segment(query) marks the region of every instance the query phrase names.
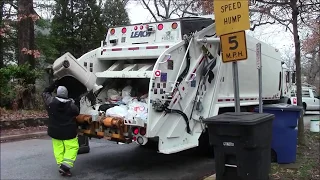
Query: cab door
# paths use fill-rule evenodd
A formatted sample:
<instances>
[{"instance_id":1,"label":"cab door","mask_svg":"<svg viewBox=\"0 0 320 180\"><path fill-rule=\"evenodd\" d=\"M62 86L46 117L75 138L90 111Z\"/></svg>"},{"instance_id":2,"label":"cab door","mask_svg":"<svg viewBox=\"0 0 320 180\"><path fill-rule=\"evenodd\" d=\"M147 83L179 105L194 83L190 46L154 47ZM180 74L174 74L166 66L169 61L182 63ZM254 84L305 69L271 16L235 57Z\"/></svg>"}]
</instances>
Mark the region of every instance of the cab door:
<instances>
[{"instance_id":1,"label":"cab door","mask_svg":"<svg viewBox=\"0 0 320 180\"><path fill-rule=\"evenodd\" d=\"M320 110L320 100L318 95L315 90L311 90L310 88L309 92L310 90L311 99L312 97L310 104L310 110L318 110L316 111Z\"/></svg>"},{"instance_id":2,"label":"cab door","mask_svg":"<svg viewBox=\"0 0 320 180\"><path fill-rule=\"evenodd\" d=\"M313 110L314 106L314 100L313 95L311 98L311 93L310 89L302 89L302 101L306 104L306 108L307 112L309 110Z\"/></svg>"}]
</instances>

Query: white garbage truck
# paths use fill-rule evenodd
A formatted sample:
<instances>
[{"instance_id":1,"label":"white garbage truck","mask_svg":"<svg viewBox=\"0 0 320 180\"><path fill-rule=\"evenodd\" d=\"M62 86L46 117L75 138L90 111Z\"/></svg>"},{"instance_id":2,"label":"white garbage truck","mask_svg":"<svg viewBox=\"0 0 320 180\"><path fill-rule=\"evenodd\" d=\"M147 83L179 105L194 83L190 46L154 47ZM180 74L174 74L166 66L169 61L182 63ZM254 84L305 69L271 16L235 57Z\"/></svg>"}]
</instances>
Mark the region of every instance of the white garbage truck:
<instances>
[{"instance_id":1,"label":"white garbage truck","mask_svg":"<svg viewBox=\"0 0 320 180\"><path fill-rule=\"evenodd\" d=\"M152 23L145 23L109 28L105 39L100 46L77 59L68 52L56 60L53 65L54 77L67 87L72 98L78 99L80 114L76 119L79 125L79 134L87 137L105 139L121 143L129 143L136 142L143 147L152 142L157 144L158 153L169 154L178 152L199 146L204 147L209 147L208 134L203 119L234 110L234 91L233 84L232 63L223 63L221 47L219 39L215 32L215 22L213 18L195 17L184 18L173 19ZM240 99L241 111L251 111L259 104L258 73L256 66L256 43L261 42L262 61L263 97L264 104L289 100L284 94L290 94L287 85L291 85L291 81L287 81L278 50L246 34L247 51L248 55L247 60L238 62L240 91Z\"/></svg>"}]
</instances>

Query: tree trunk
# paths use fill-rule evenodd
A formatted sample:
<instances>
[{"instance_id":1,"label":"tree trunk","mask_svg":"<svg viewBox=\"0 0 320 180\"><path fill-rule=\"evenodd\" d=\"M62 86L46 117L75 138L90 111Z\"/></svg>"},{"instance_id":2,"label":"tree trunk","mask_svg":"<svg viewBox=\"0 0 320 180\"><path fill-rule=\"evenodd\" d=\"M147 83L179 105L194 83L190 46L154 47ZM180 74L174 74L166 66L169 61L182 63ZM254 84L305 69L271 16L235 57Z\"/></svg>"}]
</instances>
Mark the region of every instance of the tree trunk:
<instances>
[{"instance_id":1,"label":"tree trunk","mask_svg":"<svg viewBox=\"0 0 320 180\"><path fill-rule=\"evenodd\" d=\"M35 48L35 44L34 37L35 39L34 32L34 22L30 16L34 13L33 4L33 0L19 0L18 3L18 15L21 19L19 23L18 24L18 43L19 53L18 64L21 65L26 63L30 63L31 69L35 69L35 60L32 52ZM23 51L24 48L29 51L28 55L27 52Z\"/></svg>"},{"instance_id":2,"label":"tree trunk","mask_svg":"<svg viewBox=\"0 0 320 180\"><path fill-rule=\"evenodd\" d=\"M0 34L0 68L3 68L4 66L4 51L3 42L3 38ZM0 27L3 23L3 12L4 4L4 0L1 0L0 3Z\"/></svg>"},{"instance_id":3,"label":"tree trunk","mask_svg":"<svg viewBox=\"0 0 320 180\"><path fill-rule=\"evenodd\" d=\"M30 65L30 70L35 69L35 59L33 53L35 49L34 22L31 15L36 15L33 6L33 0L18 0L18 19L21 21L18 21L18 52L19 50L18 63L19 65L28 64ZM34 98L35 90L35 82L31 82L31 84L23 84L24 87L21 93L22 95L20 102L22 102L22 107L25 109L33 109L35 104L35 96Z\"/></svg>"},{"instance_id":4,"label":"tree trunk","mask_svg":"<svg viewBox=\"0 0 320 180\"><path fill-rule=\"evenodd\" d=\"M303 106L302 102L302 98L301 77L302 76L301 71L301 58L300 43L298 31L298 17L299 11L297 5L297 0L291 0L292 16L293 34L294 38L295 50L295 54L296 74L296 78L297 98L297 105L301 107ZM302 115L300 119L299 117L298 126L298 143L299 145L303 145L305 144L304 131L304 122L303 117Z\"/></svg>"}]
</instances>

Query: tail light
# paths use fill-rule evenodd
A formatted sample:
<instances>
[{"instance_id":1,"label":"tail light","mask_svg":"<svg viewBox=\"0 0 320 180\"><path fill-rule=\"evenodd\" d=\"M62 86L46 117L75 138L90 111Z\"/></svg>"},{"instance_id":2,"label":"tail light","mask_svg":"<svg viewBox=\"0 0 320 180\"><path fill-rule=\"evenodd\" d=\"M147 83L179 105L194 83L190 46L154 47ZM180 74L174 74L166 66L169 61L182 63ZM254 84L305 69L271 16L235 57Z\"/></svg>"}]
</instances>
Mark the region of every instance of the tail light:
<instances>
[{"instance_id":1,"label":"tail light","mask_svg":"<svg viewBox=\"0 0 320 180\"><path fill-rule=\"evenodd\" d=\"M146 133L146 128L142 128L144 127L140 128L140 133L143 137Z\"/></svg>"},{"instance_id":2,"label":"tail light","mask_svg":"<svg viewBox=\"0 0 320 180\"><path fill-rule=\"evenodd\" d=\"M140 27L140 30L143 30L144 26L142 24Z\"/></svg>"},{"instance_id":3,"label":"tail light","mask_svg":"<svg viewBox=\"0 0 320 180\"><path fill-rule=\"evenodd\" d=\"M176 23L172 23L172 29L176 29L178 26L178 24Z\"/></svg>"},{"instance_id":4,"label":"tail light","mask_svg":"<svg viewBox=\"0 0 320 180\"><path fill-rule=\"evenodd\" d=\"M111 29L110 31L111 35L114 35L115 33L115 29Z\"/></svg>"},{"instance_id":5,"label":"tail light","mask_svg":"<svg viewBox=\"0 0 320 180\"><path fill-rule=\"evenodd\" d=\"M138 129L137 127L133 129L133 134L137 135L138 133L139 135L139 127Z\"/></svg>"},{"instance_id":6,"label":"tail light","mask_svg":"<svg viewBox=\"0 0 320 180\"><path fill-rule=\"evenodd\" d=\"M164 26L162 25L164 24L158 24L158 30L162 30Z\"/></svg>"},{"instance_id":7,"label":"tail light","mask_svg":"<svg viewBox=\"0 0 320 180\"><path fill-rule=\"evenodd\" d=\"M297 98L293 98L293 104L297 104Z\"/></svg>"},{"instance_id":8,"label":"tail light","mask_svg":"<svg viewBox=\"0 0 320 180\"><path fill-rule=\"evenodd\" d=\"M136 26L135 25L134 30L137 30L138 28L138 26Z\"/></svg>"},{"instance_id":9,"label":"tail light","mask_svg":"<svg viewBox=\"0 0 320 180\"><path fill-rule=\"evenodd\" d=\"M127 29L126 28L122 28L122 32L124 35L127 31Z\"/></svg>"}]
</instances>

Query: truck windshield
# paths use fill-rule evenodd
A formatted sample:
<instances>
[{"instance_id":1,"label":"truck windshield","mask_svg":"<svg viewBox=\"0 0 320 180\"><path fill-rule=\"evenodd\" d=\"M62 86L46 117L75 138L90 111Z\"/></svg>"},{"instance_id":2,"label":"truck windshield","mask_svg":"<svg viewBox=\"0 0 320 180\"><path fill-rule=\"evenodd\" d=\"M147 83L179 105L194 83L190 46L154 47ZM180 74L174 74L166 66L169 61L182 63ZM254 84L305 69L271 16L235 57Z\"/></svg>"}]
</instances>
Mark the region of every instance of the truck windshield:
<instances>
[{"instance_id":1,"label":"truck windshield","mask_svg":"<svg viewBox=\"0 0 320 180\"><path fill-rule=\"evenodd\" d=\"M312 92L314 96L312 97L318 97L320 95L314 90L312 90Z\"/></svg>"}]
</instances>

